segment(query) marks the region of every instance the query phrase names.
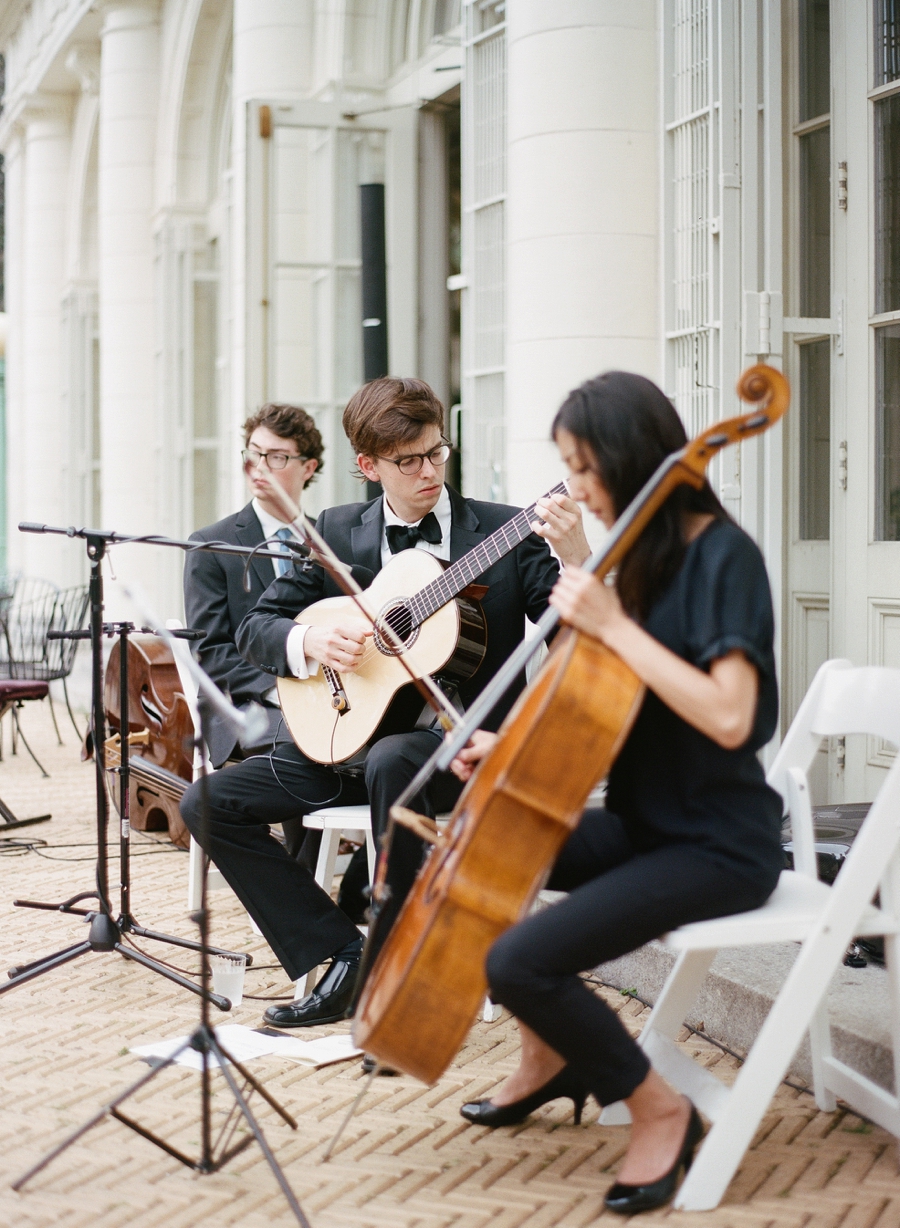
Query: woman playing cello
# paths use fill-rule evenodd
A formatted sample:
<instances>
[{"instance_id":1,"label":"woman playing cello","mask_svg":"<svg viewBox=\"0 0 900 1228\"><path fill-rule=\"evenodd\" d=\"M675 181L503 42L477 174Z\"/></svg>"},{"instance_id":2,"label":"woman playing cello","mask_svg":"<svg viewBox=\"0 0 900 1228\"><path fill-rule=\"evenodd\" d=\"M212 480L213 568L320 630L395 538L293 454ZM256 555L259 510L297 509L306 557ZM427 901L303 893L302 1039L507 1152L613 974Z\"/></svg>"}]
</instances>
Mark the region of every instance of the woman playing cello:
<instances>
[{"instance_id":1,"label":"woman playing cello","mask_svg":"<svg viewBox=\"0 0 900 1228\"><path fill-rule=\"evenodd\" d=\"M639 714L608 778L607 809L586 811L555 865L547 887L569 893L564 900L519 922L493 945L486 964L491 996L517 1016L522 1040L520 1067L490 1099L463 1105L462 1116L484 1126L511 1125L548 1100L568 1096L575 1104L577 1121L588 1093L603 1106L624 1099L633 1118L630 1143L605 1206L623 1214L652 1209L671 1198L703 1132L696 1110L656 1073L618 1018L578 975L684 924L760 907L774 889L783 863L780 842L781 799L766 783L756 753L775 732L777 711L771 596L762 556L753 541L731 520L707 484L699 491L683 485L670 496L622 562L613 587L578 569L565 569L551 599L565 622L605 642L640 678L648 688ZM641 376L609 371L571 392L556 416L551 432L569 472L571 494L609 527L666 456L686 443L685 431L673 406L655 385ZM453 770L465 780L497 736L479 731L454 761Z\"/></svg>"}]
</instances>

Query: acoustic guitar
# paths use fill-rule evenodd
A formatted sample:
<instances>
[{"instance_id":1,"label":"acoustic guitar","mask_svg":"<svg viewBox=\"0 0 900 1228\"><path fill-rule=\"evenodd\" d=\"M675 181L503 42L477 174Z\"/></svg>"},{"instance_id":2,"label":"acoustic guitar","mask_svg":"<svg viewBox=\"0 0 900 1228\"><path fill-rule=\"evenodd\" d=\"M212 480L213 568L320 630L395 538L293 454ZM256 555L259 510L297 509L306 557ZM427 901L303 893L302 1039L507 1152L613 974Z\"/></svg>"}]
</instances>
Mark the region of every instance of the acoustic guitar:
<instances>
[{"instance_id":1,"label":"acoustic guitar","mask_svg":"<svg viewBox=\"0 0 900 1228\"><path fill-rule=\"evenodd\" d=\"M373 619L375 630L367 641L361 665L354 671L342 674L324 665L310 679L278 678L277 685L284 720L296 744L312 760L330 765L347 761L364 747L384 720L390 720L396 694L409 682L409 674L397 658L397 651L379 629L386 623L405 647L405 660L417 677L430 674L455 683L472 678L486 652L486 624L479 600L488 589L473 582L530 535L537 511L533 503L449 566L425 550L409 549L394 555L359 599ZM330 627L362 618L353 598L342 596L320 600L300 612L294 621L304 625ZM568 493L564 483L559 483L543 497ZM414 694L410 701L420 709L423 701Z\"/></svg>"}]
</instances>

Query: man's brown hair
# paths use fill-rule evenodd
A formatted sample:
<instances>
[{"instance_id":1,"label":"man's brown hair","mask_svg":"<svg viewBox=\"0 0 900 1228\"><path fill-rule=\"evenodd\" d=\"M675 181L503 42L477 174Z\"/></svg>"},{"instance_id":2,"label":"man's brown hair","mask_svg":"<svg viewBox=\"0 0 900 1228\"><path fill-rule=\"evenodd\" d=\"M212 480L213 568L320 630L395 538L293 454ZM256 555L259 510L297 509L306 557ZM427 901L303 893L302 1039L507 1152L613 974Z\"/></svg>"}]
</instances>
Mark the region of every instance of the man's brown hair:
<instances>
[{"instance_id":1,"label":"man's brown hair","mask_svg":"<svg viewBox=\"0 0 900 1228\"><path fill-rule=\"evenodd\" d=\"M318 463L317 469L304 485L308 486L323 470L322 457L324 446L321 435L312 417L299 406L277 403L267 403L245 420L243 427L245 448L253 432L260 426L264 426L281 438L294 441L301 456L306 459L316 459Z\"/></svg>"},{"instance_id":2,"label":"man's brown hair","mask_svg":"<svg viewBox=\"0 0 900 1228\"><path fill-rule=\"evenodd\" d=\"M381 377L366 384L355 393L344 410L342 421L344 430L355 453L375 458L398 446L416 440L428 426L433 425L442 431L444 419L443 406L433 390L423 381L413 378Z\"/></svg>"}]
</instances>

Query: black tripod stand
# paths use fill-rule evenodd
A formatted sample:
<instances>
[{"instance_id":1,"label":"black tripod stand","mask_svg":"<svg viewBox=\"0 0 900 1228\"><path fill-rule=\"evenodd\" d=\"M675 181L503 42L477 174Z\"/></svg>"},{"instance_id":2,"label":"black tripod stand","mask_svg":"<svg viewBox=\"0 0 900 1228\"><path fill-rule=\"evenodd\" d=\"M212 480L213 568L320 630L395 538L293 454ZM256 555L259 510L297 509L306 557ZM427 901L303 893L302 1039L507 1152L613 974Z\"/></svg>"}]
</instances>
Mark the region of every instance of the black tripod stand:
<instances>
[{"instance_id":1,"label":"black tripod stand","mask_svg":"<svg viewBox=\"0 0 900 1228\"><path fill-rule=\"evenodd\" d=\"M128 911L128 895L123 899L123 917L129 918L131 931L192 947L201 953L201 983L199 988L175 976L170 977L201 995L200 1023L180 1047L91 1117L12 1184L17 1191L63 1151L110 1115L194 1171L205 1173L217 1172L256 1139L300 1227L311 1228L249 1105L249 1097L256 1091L293 1130L298 1124L266 1090L219 1042L209 1021L210 1002L229 1008L231 1002L210 992L209 913L207 903L207 877L204 866L200 911L192 915L199 929L199 943L189 943L135 927ZM201 1054L201 1147L197 1157L188 1155L121 1111L120 1106L171 1065L189 1048ZM91 639L93 648L94 747L101 812L98 806L98 835L102 835L101 848L105 849L106 800L103 775L105 768L103 753L104 713L102 708L100 641L103 631L101 562L107 541L115 535L73 531L69 535L86 536L91 564ZM115 949L132 959L136 955L116 941L120 930L111 917L108 907L91 919L91 938L98 929L98 941L111 944L97 947L89 941L20 972L19 981L75 958L87 949ZM259 735L258 713L239 713L192 660L190 666L208 700L234 723L245 745L252 745ZM217 1063L234 1101L214 1139L212 1120L212 1073ZM209 818L206 750L205 710L200 706L201 734L194 749L201 755L201 843L206 846ZM128 763L127 674L120 675L121 696L122 766ZM71 912L75 900L95 896L103 903L108 900L105 856L98 859L98 892L82 894L67 903ZM114 624L114 629L120 636L120 661L124 663L130 624ZM127 827L128 777L122 785L122 829ZM171 643L173 635L153 617L148 618L157 634ZM251 1132L235 1139L242 1118ZM238 1083L231 1066L238 1072L243 1084ZM154 964L143 957L139 962Z\"/></svg>"},{"instance_id":2,"label":"black tripod stand","mask_svg":"<svg viewBox=\"0 0 900 1228\"><path fill-rule=\"evenodd\" d=\"M91 921L87 939L41 959L10 968L8 981L0 986L1 994L92 951L114 951L212 1002L222 1011L231 1009L229 1000L192 981L123 941L127 933L200 952L202 944L140 927L131 913L130 832L129 811L130 781L128 719L127 637L134 628L132 623L103 624L103 599L102 560L106 551L106 534L72 530L71 536L85 536L91 571L89 591L91 619L89 631L60 634L90 638L92 650L92 726L94 747L97 823L96 890L78 893L59 904L14 899L13 905L84 916ZM118 634L120 642L120 685L122 756L120 772L120 913L114 920L109 894L107 839L109 815L105 776L105 745L106 727L103 693L102 636ZM81 900L97 899L99 911L78 907Z\"/></svg>"},{"instance_id":3,"label":"black tripod stand","mask_svg":"<svg viewBox=\"0 0 900 1228\"><path fill-rule=\"evenodd\" d=\"M201 1015L199 1024L178 1049L107 1104L54 1148L11 1186L17 1191L72 1144L107 1117L113 1117L194 1171L212 1173L220 1170L234 1157L256 1140L301 1228L311 1228L247 1101L256 1091L293 1130L298 1124L251 1074L223 1048L210 1024L209 1003L217 1000L209 990L210 977L208 936L207 877L203 874L200 911L192 915L199 928L199 944L195 944L201 952ZM120 1106L173 1064L189 1048L201 1054L201 1143L199 1156L191 1157L121 1111ZM233 1099L233 1105L213 1138L211 1073L217 1063ZM203 843L208 819L205 761L201 778ZM234 1139L242 1118L251 1132ZM241 1086L229 1066L234 1067L243 1081ZM204 737L198 749L204 754Z\"/></svg>"}]
</instances>

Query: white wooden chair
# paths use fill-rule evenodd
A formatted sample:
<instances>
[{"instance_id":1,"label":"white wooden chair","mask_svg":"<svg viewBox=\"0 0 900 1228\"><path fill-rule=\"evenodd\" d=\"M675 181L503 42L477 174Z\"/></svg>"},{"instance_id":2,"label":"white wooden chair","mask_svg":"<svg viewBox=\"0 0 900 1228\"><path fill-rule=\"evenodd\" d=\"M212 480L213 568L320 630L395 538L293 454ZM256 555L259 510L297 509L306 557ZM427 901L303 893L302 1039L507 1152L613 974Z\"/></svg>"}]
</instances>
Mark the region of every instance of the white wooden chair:
<instances>
[{"instance_id":1,"label":"white wooden chair","mask_svg":"<svg viewBox=\"0 0 900 1228\"><path fill-rule=\"evenodd\" d=\"M340 842L343 837L359 841L361 837L365 839L370 883L374 880L376 853L372 828L370 807L366 805L349 805L323 808L304 817L303 827L323 832L314 876L315 880L326 892L330 892L335 872ZM296 991L299 998L311 992L317 979L318 971L315 967L296 982Z\"/></svg>"},{"instance_id":2,"label":"white wooden chair","mask_svg":"<svg viewBox=\"0 0 900 1228\"><path fill-rule=\"evenodd\" d=\"M713 1123L674 1202L677 1209L702 1210L717 1207L805 1033L809 1031L816 1103L823 1111L833 1111L838 1095L854 1109L900 1138L900 1099L832 1055L826 992L853 936L883 935L892 1004L890 1027L894 1052L895 1088L900 1089L900 981L897 964L900 897L900 756L895 760L833 886L817 880L811 807L806 775L823 737L862 733L900 746L900 669L853 668L849 661L833 660L820 667L767 777L784 798L791 820L796 870L782 872L777 888L762 908L733 916L686 925L664 937L665 946L677 953L676 963L639 1039L656 1069L692 1100ZM800 943L799 953L731 1089L678 1048L675 1040L718 950L773 943ZM606 1125L629 1120L622 1103L607 1107L600 1119ZM880 909L870 903L880 887Z\"/></svg>"},{"instance_id":3,"label":"white wooden chair","mask_svg":"<svg viewBox=\"0 0 900 1228\"><path fill-rule=\"evenodd\" d=\"M360 837L365 836L370 884L374 881L375 865L377 856L372 829L370 807L366 805L350 805L324 808L304 817L304 826L310 829L323 831L314 877L316 882L325 890L329 892L334 876L340 840L346 838L359 841ZM295 983L298 997L304 996L312 991L318 975L318 969L313 969ZM487 1022L492 1022L499 1017L502 1008L494 1005L488 997L484 1005L482 1018ZM450 816L438 816L439 825L445 825Z\"/></svg>"}]
</instances>

